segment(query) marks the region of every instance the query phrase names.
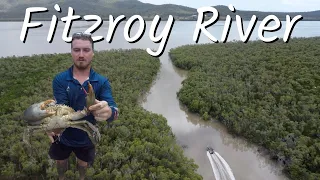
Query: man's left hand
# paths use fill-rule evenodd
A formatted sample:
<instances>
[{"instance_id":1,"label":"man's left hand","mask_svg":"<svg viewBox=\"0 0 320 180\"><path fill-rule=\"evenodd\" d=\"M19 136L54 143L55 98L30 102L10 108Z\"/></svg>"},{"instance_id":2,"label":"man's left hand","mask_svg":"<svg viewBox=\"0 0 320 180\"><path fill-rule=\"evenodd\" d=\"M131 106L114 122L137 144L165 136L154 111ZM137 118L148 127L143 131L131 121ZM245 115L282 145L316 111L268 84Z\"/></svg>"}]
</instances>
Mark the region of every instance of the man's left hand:
<instances>
[{"instance_id":1,"label":"man's left hand","mask_svg":"<svg viewBox=\"0 0 320 180\"><path fill-rule=\"evenodd\" d=\"M89 109L92 113L97 121L105 121L110 118L112 114L112 110L111 109L106 101L100 101L96 99L95 102L95 104L89 107Z\"/></svg>"}]
</instances>

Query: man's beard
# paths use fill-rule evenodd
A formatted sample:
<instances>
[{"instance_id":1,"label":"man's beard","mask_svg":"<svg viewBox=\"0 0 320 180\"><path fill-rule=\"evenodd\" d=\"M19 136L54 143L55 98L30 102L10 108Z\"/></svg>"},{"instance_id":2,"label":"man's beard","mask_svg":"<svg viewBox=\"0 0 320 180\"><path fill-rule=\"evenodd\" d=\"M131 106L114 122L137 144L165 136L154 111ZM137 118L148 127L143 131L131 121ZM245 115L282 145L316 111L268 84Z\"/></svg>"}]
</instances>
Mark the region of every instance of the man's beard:
<instances>
[{"instance_id":1,"label":"man's beard","mask_svg":"<svg viewBox=\"0 0 320 180\"><path fill-rule=\"evenodd\" d=\"M90 63L85 62L81 62L77 61L79 62L74 63L77 69L82 70L88 69L90 65Z\"/></svg>"}]
</instances>

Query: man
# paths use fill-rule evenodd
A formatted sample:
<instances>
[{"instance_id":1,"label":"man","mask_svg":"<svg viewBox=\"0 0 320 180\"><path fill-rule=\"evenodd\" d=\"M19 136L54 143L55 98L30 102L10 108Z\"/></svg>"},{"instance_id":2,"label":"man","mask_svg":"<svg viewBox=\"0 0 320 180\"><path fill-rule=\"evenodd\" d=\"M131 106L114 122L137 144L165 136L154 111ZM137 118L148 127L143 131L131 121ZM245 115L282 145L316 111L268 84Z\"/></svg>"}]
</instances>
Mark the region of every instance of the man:
<instances>
[{"instance_id":1,"label":"man","mask_svg":"<svg viewBox=\"0 0 320 180\"><path fill-rule=\"evenodd\" d=\"M72 35L71 49L71 53L73 61L73 65L67 70L55 76L53 83L53 94L58 104L65 104L71 107L76 111L81 110L86 106L86 102L85 97L88 90L88 81L91 84L96 94L95 104L89 107L91 114L83 118L96 125L96 121L106 121L110 122L118 118L118 110L113 98L111 88L108 79L95 72L92 68L91 64L94 54L93 41L90 34L82 33L76 33ZM84 179L88 164L93 162L95 155L95 147L89 138L86 132L75 128L67 128L61 135L52 133L48 134L52 143L49 152L50 157L56 161L57 165L57 170L59 175L59 179L64 179L64 174L67 170L68 165L67 161L71 153L74 152L77 158L77 165L80 176L80 179Z\"/></svg>"}]
</instances>

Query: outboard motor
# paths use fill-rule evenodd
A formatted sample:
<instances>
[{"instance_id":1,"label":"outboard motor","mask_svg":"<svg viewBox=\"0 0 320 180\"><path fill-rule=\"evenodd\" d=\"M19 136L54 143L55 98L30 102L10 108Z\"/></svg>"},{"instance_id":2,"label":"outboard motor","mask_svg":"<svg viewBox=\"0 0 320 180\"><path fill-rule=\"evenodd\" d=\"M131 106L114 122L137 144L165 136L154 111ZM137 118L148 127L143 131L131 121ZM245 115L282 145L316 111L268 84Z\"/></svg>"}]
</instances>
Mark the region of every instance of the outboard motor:
<instances>
[{"instance_id":1,"label":"outboard motor","mask_svg":"<svg viewBox=\"0 0 320 180\"><path fill-rule=\"evenodd\" d=\"M210 154L214 154L214 149L211 147L209 146L206 148L207 150Z\"/></svg>"}]
</instances>

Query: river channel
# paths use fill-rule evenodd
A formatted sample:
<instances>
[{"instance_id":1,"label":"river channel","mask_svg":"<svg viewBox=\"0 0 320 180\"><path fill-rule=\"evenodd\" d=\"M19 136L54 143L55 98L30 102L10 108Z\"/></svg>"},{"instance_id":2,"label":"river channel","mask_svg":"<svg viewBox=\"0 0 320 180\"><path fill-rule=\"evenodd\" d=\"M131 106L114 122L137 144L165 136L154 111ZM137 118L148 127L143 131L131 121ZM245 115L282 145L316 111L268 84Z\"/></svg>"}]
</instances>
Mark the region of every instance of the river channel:
<instances>
[{"instance_id":1,"label":"river channel","mask_svg":"<svg viewBox=\"0 0 320 180\"><path fill-rule=\"evenodd\" d=\"M164 53L160 56L161 66L158 76L153 85L141 104L146 110L163 115L167 120L169 125L176 136L179 144L184 145L184 152L187 157L194 159L195 163L199 166L198 173L202 175L205 180L210 179L215 179L211 166L206 153L206 147L211 146L222 156L229 165L233 172L236 180L282 180L286 179L277 165L270 161L268 157L259 154L256 146L249 143L243 139L238 137L234 137L228 133L225 127L218 122L214 121L203 121L195 114L189 113L187 109L178 100L176 94L181 87L181 83L187 76L187 72L176 68L172 64L168 55L170 49L178 46L196 43L192 40L196 22L175 22L166 47ZM49 30L50 22L42 22L43 26L39 28L30 29L25 43L20 42L20 33L23 22L0 22L0 37L2 41L0 43L0 57L10 56L14 55L19 56L50 53L60 53L69 52L70 48L69 44L64 42L61 37L64 27L63 23L58 24L55 36L52 43L47 43L47 35ZM152 42L149 37L149 30L151 22L147 22L146 30L142 38L137 43L128 43L123 36L124 26L124 22L118 26L111 43L104 41L95 44L95 49L99 50L141 48L145 49L150 48L157 49L159 44ZM291 35L293 37L302 37L320 36L320 22L298 22ZM219 22L207 29L219 40L222 33L224 22ZM83 31L92 26L92 22L74 22L70 32ZM95 32L94 35L107 37L108 28L108 22L104 22L100 29ZM235 23L231 27L228 40L238 40L239 36ZM282 37L285 30L284 28L276 32L269 33L265 33L265 36L275 36ZM257 31L260 22L258 22L249 40L254 40L258 38ZM212 43L202 32L198 43ZM161 22L158 28L161 32L166 22ZM137 26L133 25L131 33L137 32ZM244 22L244 27L248 27L248 22ZM285 27L284 23L281 27Z\"/></svg>"}]
</instances>

